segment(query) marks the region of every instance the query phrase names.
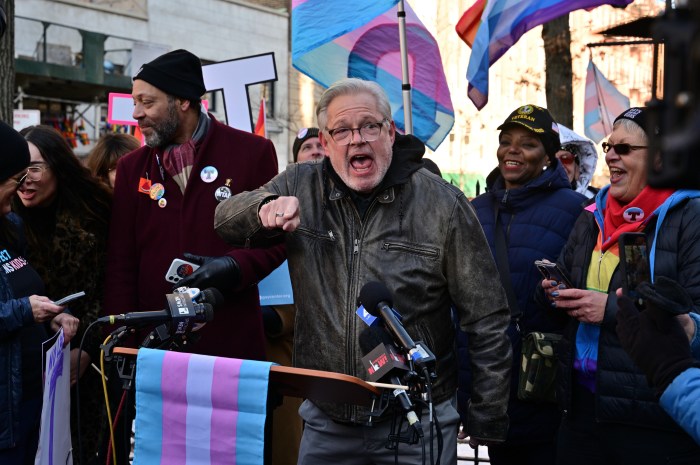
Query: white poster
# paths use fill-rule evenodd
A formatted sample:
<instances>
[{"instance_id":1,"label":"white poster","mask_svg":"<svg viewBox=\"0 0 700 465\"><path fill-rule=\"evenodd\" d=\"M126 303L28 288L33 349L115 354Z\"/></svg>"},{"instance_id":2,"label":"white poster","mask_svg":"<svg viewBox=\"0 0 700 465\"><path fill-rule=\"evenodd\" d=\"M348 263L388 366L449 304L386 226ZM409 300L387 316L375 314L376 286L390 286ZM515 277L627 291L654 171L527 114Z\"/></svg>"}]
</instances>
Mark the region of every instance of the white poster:
<instances>
[{"instance_id":1,"label":"white poster","mask_svg":"<svg viewBox=\"0 0 700 465\"><path fill-rule=\"evenodd\" d=\"M43 405L42 409L39 445L34 465L73 465L72 454L70 420L70 346L64 347L64 333L61 329L55 337L44 343L45 351Z\"/></svg>"}]
</instances>

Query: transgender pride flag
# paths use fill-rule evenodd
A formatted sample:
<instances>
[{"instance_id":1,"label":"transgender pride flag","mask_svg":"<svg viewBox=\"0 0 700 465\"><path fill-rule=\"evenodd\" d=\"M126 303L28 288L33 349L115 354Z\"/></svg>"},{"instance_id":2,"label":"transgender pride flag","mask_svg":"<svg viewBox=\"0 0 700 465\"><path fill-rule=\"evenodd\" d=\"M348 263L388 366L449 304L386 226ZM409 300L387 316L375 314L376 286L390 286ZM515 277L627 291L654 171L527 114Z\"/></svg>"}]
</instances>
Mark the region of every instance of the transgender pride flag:
<instances>
[{"instance_id":1,"label":"transgender pride flag","mask_svg":"<svg viewBox=\"0 0 700 465\"><path fill-rule=\"evenodd\" d=\"M611 133L614 119L624 111L630 107L630 99L618 91L611 82L607 80L597 67L589 60L586 79L584 109L584 121L585 135L597 143Z\"/></svg>"},{"instance_id":2,"label":"transgender pride flag","mask_svg":"<svg viewBox=\"0 0 700 465\"><path fill-rule=\"evenodd\" d=\"M325 87L344 77L356 77L377 82L386 92L390 101L393 118L400 131L405 132L405 125L402 90L402 78L398 20L395 6L398 0L292 0L292 58L294 67ZM412 89L413 133L434 151L447 135L454 124L454 112L437 43L411 9L405 2L406 22L406 38L409 66L409 76Z\"/></svg>"},{"instance_id":3,"label":"transgender pride flag","mask_svg":"<svg viewBox=\"0 0 700 465\"><path fill-rule=\"evenodd\" d=\"M264 465L264 429L269 371L271 363L215 357L141 348L138 353L136 379L136 415L134 465Z\"/></svg>"},{"instance_id":4,"label":"transgender pride flag","mask_svg":"<svg viewBox=\"0 0 700 465\"><path fill-rule=\"evenodd\" d=\"M634 0L477 0L473 6L467 10L456 26L457 33L472 49L466 77L469 82L468 96L479 110L485 106L488 100L488 68L494 63L530 29L578 9L589 9L605 4L623 7Z\"/></svg>"}]
</instances>

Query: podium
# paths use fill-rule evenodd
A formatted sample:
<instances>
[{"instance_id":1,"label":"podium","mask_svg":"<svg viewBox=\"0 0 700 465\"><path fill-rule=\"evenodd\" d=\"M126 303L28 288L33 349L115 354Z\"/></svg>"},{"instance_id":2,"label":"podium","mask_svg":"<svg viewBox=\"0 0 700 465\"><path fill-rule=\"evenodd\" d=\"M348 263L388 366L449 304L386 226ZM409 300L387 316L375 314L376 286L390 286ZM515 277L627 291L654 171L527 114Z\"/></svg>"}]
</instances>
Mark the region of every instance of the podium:
<instances>
[{"instance_id":1,"label":"podium","mask_svg":"<svg viewBox=\"0 0 700 465\"><path fill-rule=\"evenodd\" d=\"M264 452L265 464L271 464L271 446L272 420L274 409L280 404L283 396L304 398L319 401L353 404L370 408L373 402L381 396L381 392L379 388L358 378L348 375L337 373L275 365L270 366L267 402L267 412L265 429ZM114 355L125 356L134 356L138 355L138 349L116 347L112 350Z\"/></svg>"}]
</instances>

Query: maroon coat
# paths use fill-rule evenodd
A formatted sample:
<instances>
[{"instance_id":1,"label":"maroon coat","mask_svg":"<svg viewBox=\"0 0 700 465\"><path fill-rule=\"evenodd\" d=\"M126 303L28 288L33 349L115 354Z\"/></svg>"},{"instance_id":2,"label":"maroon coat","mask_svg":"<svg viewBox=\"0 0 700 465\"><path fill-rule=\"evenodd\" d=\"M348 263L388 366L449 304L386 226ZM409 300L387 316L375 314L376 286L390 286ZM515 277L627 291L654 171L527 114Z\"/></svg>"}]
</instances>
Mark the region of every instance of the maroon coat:
<instances>
[{"instance_id":1,"label":"maroon coat","mask_svg":"<svg viewBox=\"0 0 700 465\"><path fill-rule=\"evenodd\" d=\"M183 258L184 252L207 256L229 255L235 259L241 270L242 281L233 295L228 297L226 303L216 308L214 320L197 333L203 337L191 350L196 353L247 359L265 359L264 340L257 283L284 261L284 249L279 247L268 249L232 249L214 231L214 212L218 203L214 192L228 181L232 194L256 189L271 179L278 171L276 154L273 144L268 140L221 124L212 117L210 128L198 150L184 197L175 181L166 172L163 180L154 149L145 146L125 156L118 161L109 240L104 309L106 315L168 308L165 295L172 292L172 284L165 280L165 274L174 258ZM163 209L147 194L138 191L140 179L146 178L164 185L167 204ZM208 184L199 176L204 167L215 167L219 176Z\"/></svg>"}]
</instances>

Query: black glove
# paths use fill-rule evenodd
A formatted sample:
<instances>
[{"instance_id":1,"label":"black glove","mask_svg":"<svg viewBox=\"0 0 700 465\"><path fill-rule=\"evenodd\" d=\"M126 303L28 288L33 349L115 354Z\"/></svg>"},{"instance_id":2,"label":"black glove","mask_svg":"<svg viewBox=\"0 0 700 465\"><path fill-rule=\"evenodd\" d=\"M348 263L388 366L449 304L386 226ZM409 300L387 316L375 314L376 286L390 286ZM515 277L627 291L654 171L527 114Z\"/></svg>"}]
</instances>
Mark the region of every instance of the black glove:
<instances>
[{"instance_id":1,"label":"black glove","mask_svg":"<svg viewBox=\"0 0 700 465\"><path fill-rule=\"evenodd\" d=\"M653 285L645 281L641 283L637 286L637 291L643 298L647 302L656 308L675 315L684 314L688 313L694 306L693 299L681 285L672 279L663 276L659 276Z\"/></svg>"},{"instance_id":2,"label":"black glove","mask_svg":"<svg viewBox=\"0 0 700 465\"><path fill-rule=\"evenodd\" d=\"M618 299L617 325L616 331L622 346L639 368L644 372L651 387L655 389L657 394L661 395L672 381L681 373L691 367L697 365L691 354L688 338L679 322L674 315L658 307L650 301L646 301L646 309L640 312L630 298L623 296Z\"/></svg>"},{"instance_id":3,"label":"black glove","mask_svg":"<svg viewBox=\"0 0 700 465\"><path fill-rule=\"evenodd\" d=\"M238 285L241 279L239 266L233 258L228 256L214 257L207 257L186 253L184 253L184 258L193 263L200 265L198 269L188 276L180 280L174 287L195 287L203 290L210 287L216 288L224 295L230 294Z\"/></svg>"}]
</instances>

